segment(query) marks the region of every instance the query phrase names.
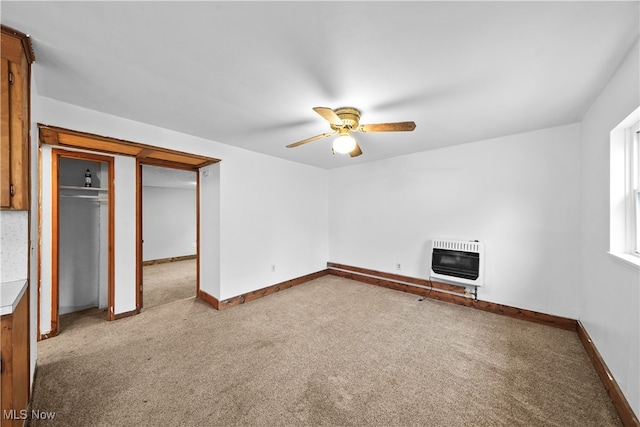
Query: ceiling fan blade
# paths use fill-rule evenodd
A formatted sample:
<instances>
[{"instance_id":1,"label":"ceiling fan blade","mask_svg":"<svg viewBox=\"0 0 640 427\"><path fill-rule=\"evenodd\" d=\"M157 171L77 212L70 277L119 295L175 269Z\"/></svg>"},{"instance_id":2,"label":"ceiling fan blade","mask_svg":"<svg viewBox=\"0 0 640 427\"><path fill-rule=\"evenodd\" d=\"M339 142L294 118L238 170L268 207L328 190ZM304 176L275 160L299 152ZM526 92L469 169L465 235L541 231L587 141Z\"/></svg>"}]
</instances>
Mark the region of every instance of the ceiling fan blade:
<instances>
[{"instance_id":1,"label":"ceiling fan blade","mask_svg":"<svg viewBox=\"0 0 640 427\"><path fill-rule=\"evenodd\" d=\"M331 124L342 127L343 123L339 116L332 109L324 107L314 107L313 110L320 115Z\"/></svg>"},{"instance_id":2,"label":"ceiling fan blade","mask_svg":"<svg viewBox=\"0 0 640 427\"><path fill-rule=\"evenodd\" d=\"M415 122L411 121L406 122L386 123L360 125L357 130L361 132L384 132L407 131L413 131L416 126Z\"/></svg>"},{"instance_id":3,"label":"ceiling fan blade","mask_svg":"<svg viewBox=\"0 0 640 427\"><path fill-rule=\"evenodd\" d=\"M352 157L356 157L362 154L363 154L361 149L357 142L356 143L356 147L348 154Z\"/></svg>"},{"instance_id":4,"label":"ceiling fan blade","mask_svg":"<svg viewBox=\"0 0 640 427\"><path fill-rule=\"evenodd\" d=\"M334 132L330 132L332 133L325 133L308 138L288 145L287 144L286 148L292 148L323 138L328 137L336 133Z\"/></svg>"}]
</instances>

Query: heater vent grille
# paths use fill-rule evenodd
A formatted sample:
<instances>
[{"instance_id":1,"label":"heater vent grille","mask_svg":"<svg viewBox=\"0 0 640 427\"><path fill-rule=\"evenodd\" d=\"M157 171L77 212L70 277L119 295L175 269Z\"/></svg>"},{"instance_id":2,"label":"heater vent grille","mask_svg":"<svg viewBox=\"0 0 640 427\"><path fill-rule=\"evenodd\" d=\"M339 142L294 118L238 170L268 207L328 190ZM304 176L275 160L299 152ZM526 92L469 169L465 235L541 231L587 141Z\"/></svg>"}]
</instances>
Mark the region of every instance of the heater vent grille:
<instances>
[{"instance_id":1,"label":"heater vent grille","mask_svg":"<svg viewBox=\"0 0 640 427\"><path fill-rule=\"evenodd\" d=\"M433 239L432 244L431 277L464 285L483 286L484 266L484 244L477 241L465 241L442 239Z\"/></svg>"},{"instance_id":2,"label":"heater vent grille","mask_svg":"<svg viewBox=\"0 0 640 427\"><path fill-rule=\"evenodd\" d=\"M468 252L481 253L482 251L482 247L481 243L473 241L462 241L439 239L433 239L433 248L460 251Z\"/></svg>"}]
</instances>

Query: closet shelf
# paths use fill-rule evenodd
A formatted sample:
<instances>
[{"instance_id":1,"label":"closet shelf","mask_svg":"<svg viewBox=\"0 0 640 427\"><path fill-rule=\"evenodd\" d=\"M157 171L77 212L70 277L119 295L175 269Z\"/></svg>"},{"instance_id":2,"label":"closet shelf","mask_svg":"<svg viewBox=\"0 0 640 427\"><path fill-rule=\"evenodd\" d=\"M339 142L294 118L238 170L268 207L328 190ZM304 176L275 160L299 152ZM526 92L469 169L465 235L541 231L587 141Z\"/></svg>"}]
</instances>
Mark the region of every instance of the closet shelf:
<instances>
[{"instance_id":1,"label":"closet shelf","mask_svg":"<svg viewBox=\"0 0 640 427\"><path fill-rule=\"evenodd\" d=\"M68 190L81 191L108 191L108 189L106 188L91 187L77 186L62 186L61 184L60 189Z\"/></svg>"},{"instance_id":2,"label":"closet shelf","mask_svg":"<svg viewBox=\"0 0 640 427\"><path fill-rule=\"evenodd\" d=\"M62 186L61 184L60 188L61 192L59 197L67 198L90 199L95 200L98 202L107 202L108 200L105 194L100 194L97 192L106 192L109 190L106 188L91 187L69 186ZM61 191L68 192L72 194L65 194Z\"/></svg>"},{"instance_id":3,"label":"closet shelf","mask_svg":"<svg viewBox=\"0 0 640 427\"><path fill-rule=\"evenodd\" d=\"M95 200L99 202L108 202L108 199L95 195L71 195L61 194L60 197L65 198L89 199Z\"/></svg>"}]
</instances>

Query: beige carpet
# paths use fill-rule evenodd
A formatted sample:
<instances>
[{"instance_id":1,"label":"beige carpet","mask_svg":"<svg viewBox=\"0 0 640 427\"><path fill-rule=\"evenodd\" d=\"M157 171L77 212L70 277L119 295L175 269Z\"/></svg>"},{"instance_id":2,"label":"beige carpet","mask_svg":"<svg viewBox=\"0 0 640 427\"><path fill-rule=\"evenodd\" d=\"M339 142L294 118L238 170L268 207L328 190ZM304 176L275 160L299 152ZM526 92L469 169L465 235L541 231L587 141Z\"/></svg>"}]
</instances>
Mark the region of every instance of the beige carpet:
<instances>
[{"instance_id":1,"label":"beige carpet","mask_svg":"<svg viewBox=\"0 0 640 427\"><path fill-rule=\"evenodd\" d=\"M143 266L143 304L145 309L187 298L196 296L196 259L172 262Z\"/></svg>"},{"instance_id":2,"label":"beige carpet","mask_svg":"<svg viewBox=\"0 0 640 427\"><path fill-rule=\"evenodd\" d=\"M417 296L325 275L319 279L219 313L196 298L158 306L132 317L109 323L86 315L67 327L62 335L40 342L33 409L57 412L54 421L32 421L33 426L174 426L291 425L456 426L617 426L621 424L601 383L575 333L432 300L419 302Z\"/></svg>"},{"instance_id":3,"label":"beige carpet","mask_svg":"<svg viewBox=\"0 0 640 427\"><path fill-rule=\"evenodd\" d=\"M143 299L144 305L143 311L152 307L194 297L196 290L196 259L143 266L143 276L144 284L143 289L144 295ZM60 317L60 329L61 333L74 324L82 321L83 317L90 316L97 320L107 320L106 309L100 309L96 307L65 314Z\"/></svg>"}]
</instances>

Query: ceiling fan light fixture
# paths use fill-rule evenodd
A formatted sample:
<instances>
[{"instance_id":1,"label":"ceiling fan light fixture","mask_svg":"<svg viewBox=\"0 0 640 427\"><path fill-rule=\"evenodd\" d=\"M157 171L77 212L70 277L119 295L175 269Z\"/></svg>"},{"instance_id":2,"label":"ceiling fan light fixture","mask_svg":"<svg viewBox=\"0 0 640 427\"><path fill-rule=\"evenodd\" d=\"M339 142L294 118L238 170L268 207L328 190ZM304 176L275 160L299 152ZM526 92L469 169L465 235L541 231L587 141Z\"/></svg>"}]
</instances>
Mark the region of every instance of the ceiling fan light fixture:
<instances>
[{"instance_id":1,"label":"ceiling fan light fixture","mask_svg":"<svg viewBox=\"0 0 640 427\"><path fill-rule=\"evenodd\" d=\"M413 131L416 127L415 122L411 121L387 123L380 123L360 125L360 111L351 107L342 107L334 110L326 107L315 107L312 109L328 122L333 132L320 134L285 146L288 148L293 148L319 139L328 137L337 134L338 136L333 140L332 153L348 154L352 157L357 157L363 154L362 150L354 137L350 135L351 131L366 133L375 132L384 132Z\"/></svg>"},{"instance_id":2,"label":"ceiling fan light fixture","mask_svg":"<svg viewBox=\"0 0 640 427\"><path fill-rule=\"evenodd\" d=\"M341 134L334 140L333 145L333 151L342 154L346 154L352 152L356 147L356 141L354 137L347 131L339 133Z\"/></svg>"}]
</instances>

